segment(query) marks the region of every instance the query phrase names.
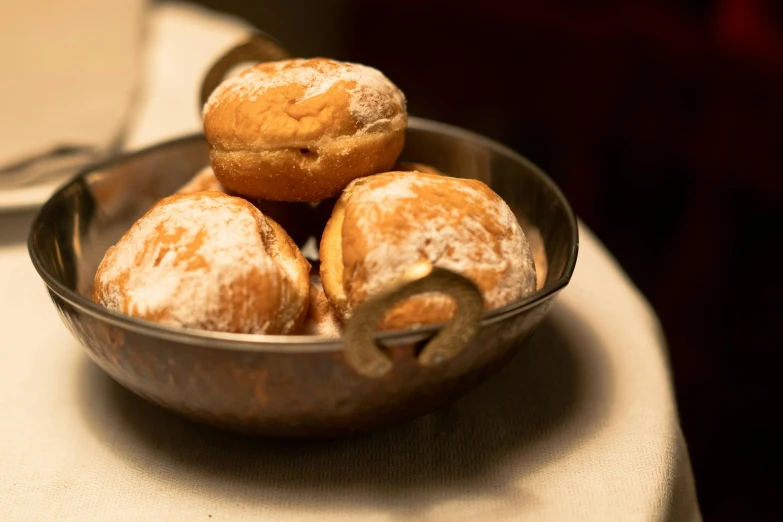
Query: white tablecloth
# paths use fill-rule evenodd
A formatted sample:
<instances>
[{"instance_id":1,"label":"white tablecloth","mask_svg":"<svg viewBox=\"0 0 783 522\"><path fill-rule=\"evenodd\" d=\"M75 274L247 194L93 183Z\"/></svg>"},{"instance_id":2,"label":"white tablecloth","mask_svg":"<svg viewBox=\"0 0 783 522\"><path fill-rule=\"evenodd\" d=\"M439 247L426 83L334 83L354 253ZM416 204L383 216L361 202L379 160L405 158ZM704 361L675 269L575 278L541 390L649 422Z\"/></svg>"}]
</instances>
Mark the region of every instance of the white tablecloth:
<instances>
[{"instance_id":1,"label":"white tablecloth","mask_svg":"<svg viewBox=\"0 0 783 522\"><path fill-rule=\"evenodd\" d=\"M0 214L0 466L0 520L48 521L61 520L259 520L290 521L363 520L515 520L700 521L688 455L679 425L666 358L665 340L653 311L594 236L583 226L579 261L574 277L543 326L505 369L455 405L407 425L356 440L321 443L281 443L240 437L185 422L135 397L101 373L61 323L28 257L24 241L32 214ZM181 85L195 86L205 65L244 29L184 6L168 5L153 11L147 95L129 143L138 146L197 129L196 89L182 91Z\"/></svg>"}]
</instances>

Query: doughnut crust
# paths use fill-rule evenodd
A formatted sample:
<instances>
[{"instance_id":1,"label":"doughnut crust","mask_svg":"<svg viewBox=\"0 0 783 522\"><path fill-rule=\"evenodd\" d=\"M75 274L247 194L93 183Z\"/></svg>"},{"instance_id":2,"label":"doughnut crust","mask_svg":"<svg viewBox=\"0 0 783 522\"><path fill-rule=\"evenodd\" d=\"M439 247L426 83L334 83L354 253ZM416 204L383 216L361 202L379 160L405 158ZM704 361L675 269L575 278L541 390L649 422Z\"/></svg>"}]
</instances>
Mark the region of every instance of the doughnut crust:
<instances>
[{"instance_id":1,"label":"doughnut crust","mask_svg":"<svg viewBox=\"0 0 783 522\"><path fill-rule=\"evenodd\" d=\"M433 174L444 175L444 173L433 167L429 165L421 163L411 162L397 162L394 166L393 171L414 171Z\"/></svg>"},{"instance_id":2,"label":"doughnut crust","mask_svg":"<svg viewBox=\"0 0 783 522\"><path fill-rule=\"evenodd\" d=\"M165 197L134 224L118 243L107 251L95 277L93 301L114 311L166 325L223 332L262 334L291 334L299 329L308 307L309 295L309 264L283 229L244 199L217 192L199 192Z\"/></svg>"},{"instance_id":3,"label":"doughnut crust","mask_svg":"<svg viewBox=\"0 0 783 522\"><path fill-rule=\"evenodd\" d=\"M361 65L318 58L261 63L224 82L212 93L203 109L204 131L210 146L211 162L218 180L226 188L244 196L268 200L316 202L337 195L353 179L391 169L403 147L407 117L405 99L401 91L377 70Z\"/></svg>"},{"instance_id":4,"label":"doughnut crust","mask_svg":"<svg viewBox=\"0 0 783 522\"><path fill-rule=\"evenodd\" d=\"M328 300L324 292L319 275L316 273L311 275L310 298L309 308L304 323L302 333L306 335L324 336L334 338L340 338L343 326L338 314Z\"/></svg>"},{"instance_id":5,"label":"doughnut crust","mask_svg":"<svg viewBox=\"0 0 783 522\"><path fill-rule=\"evenodd\" d=\"M536 288L536 274L530 246L514 214L504 201L480 181L415 172L391 172L356 180L347 187L337 202L321 239L321 277L326 295L343 319L348 319L357 306L395 281L414 263L425 261L462 274L475 282L483 294L486 309L497 308L530 295ZM456 307L451 299L439 294L422 294L403 301L391 309L378 326L382 329L399 329L445 321L453 316Z\"/></svg>"},{"instance_id":6,"label":"doughnut crust","mask_svg":"<svg viewBox=\"0 0 783 522\"><path fill-rule=\"evenodd\" d=\"M215 176L213 169L209 165L199 171L175 193L178 194L188 194L198 192L203 192L207 191L229 193L220 183Z\"/></svg>"},{"instance_id":7,"label":"doughnut crust","mask_svg":"<svg viewBox=\"0 0 783 522\"><path fill-rule=\"evenodd\" d=\"M282 202L253 199L249 201L267 217L278 223L298 246L302 247L313 233L317 231L319 239L323 226L316 222L316 218L311 204L299 202ZM187 194L206 191L215 191L237 196L236 194L222 186L215 176L213 169L206 166L178 190L176 194Z\"/></svg>"}]
</instances>

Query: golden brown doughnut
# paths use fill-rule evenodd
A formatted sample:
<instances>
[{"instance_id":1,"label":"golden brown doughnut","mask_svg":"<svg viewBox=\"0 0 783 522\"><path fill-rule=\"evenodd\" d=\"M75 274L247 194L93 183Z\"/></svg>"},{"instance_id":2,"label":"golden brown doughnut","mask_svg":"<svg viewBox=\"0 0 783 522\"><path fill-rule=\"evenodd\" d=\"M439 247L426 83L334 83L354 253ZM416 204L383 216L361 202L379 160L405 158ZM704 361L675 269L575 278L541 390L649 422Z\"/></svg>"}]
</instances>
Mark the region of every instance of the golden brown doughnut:
<instances>
[{"instance_id":1,"label":"golden brown doughnut","mask_svg":"<svg viewBox=\"0 0 783 522\"><path fill-rule=\"evenodd\" d=\"M95 277L93 301L117 312L172 326L227 332L261 334L283 334L298 331L307 310L309 297L309 264L280 226L244 199L217 192L201 192L164 198L134 224L118 243L107 251Z\"/></svg>"},{"instance_id":2,"label":"golden brown doughnut","mask_svg":"<svg viewBox=\"0 0 783 522\"><path fill-rule=\"evenodd\" d=\"M338 201L323 234L320 249L321 277L326 295L344 320L350 317L355 307L400 278L412 264L423 261L457 272L473 280L482 292L487 310L499 307L525 297L536 290L536 273L529 244L516 218L504 201L480 181L418 172L390 172L356 180L347 187ZM381 322L380 329L398 329L448 320L454 313L455 305L448 297L434 294L425 294L407 299L394 307Z\"/></svg>"},{"instance_id":3,"label":"golden brown doughnut","mask_svg":"<svg viewBox=\"0 0 783 522\"><path fill-rule=\"evenodd\" d=\"M341 336L343 325L337 312L328 300L326 296L318 274L311 274L310 283L310 295L309 308L304 323L303 330L303 334L308 335L315 335L336 338Z\"/></svg>"},{"instance_id":4,"label":"golden brown doughnut","mask_svg":"<svg viewBox=\"0 0 783 522\"><path fill-rule=\"evenodd\" d=\"M310 204L299 202L288 202L268 201L255 199L250 201L265 215L280 224L298 246L303 246L310 236L318 232L314 214Z\"/></svg>"},{"instance_id":5,"label":"golden brown doughnut","mask_svg":"<svg viewBox=\"0 0 783 522\"><path fill-rule=\"evenodd\" d=\"M277 222L300 248L314 232L320 237L321 224L317 222L311 205L307 203L267 201L255 199L247 199L253 204L267 217ZM217 179L211 167L205 167L177 191L177 194L186 194L207 191L215 191L237 196L237 194L224 188Z\"/></svg>"},{"instance_id":6,"label":"golden brown doughnut","mask_svg":"<svg viewBox=\"0 0 783 522\"><path fill-rule=\"evenodd\" d=\"M322 201L312 207L312 213L315 227L313 236L319 244L321 240L323 231L327 223L330 218L335 204L336 204L337 198L331 198Z\"/></svg>"},{"instance_id":7,"label":"golden brown doughnut","mask_svg":"<svg viewBox=\"0 0 783 522\"><path fill-rule=\"evenodd\" d=\"M393 171L414 171L433 174L444 175L444 173L433 167L429 165L421 163L411 162L399 162L395 164Z\"/></svg>"},{"instance_id":8,"label":"golden brown doughnut","mask_svg":"<svg viewBox=\"0 0 783 522\"><path fill-rule=\"evenodd\" d=\"M228 193L222 185L217 179L211 166L207 166L196 173L194 177L192 178L175 193L178 194L188 194L198 192L210 191Z\"/></svg>"},{"instance_id":9,"label":"golden brown doughnut","mask_svg":"<svg viewBox=\"0 0 783 522\"><path fill-rule=\"evenodd\" d=\"M210 158L217 178L225 187L242 195L266 200L315 202L337 195L351 181L359 177L391 169L403 147L407 116L404 95L382 73L370 67L320 58L261 63L224 82L212 93L203 109L204 131L210 146Z\"/></svg>"},{"instance_id":10,"label":"golden brown doughnut","mask_svg":"<svg viewBox=\"0 0 783 522\"><path fill-rule=\"evenodd\" d=\"M545 244L540 230L524 217L517 213L518 220L529 242L536 269L537 282L536 289L540 290L545 284L548 271L548 259L546 253Z\"/></svg>"}]
</instances>

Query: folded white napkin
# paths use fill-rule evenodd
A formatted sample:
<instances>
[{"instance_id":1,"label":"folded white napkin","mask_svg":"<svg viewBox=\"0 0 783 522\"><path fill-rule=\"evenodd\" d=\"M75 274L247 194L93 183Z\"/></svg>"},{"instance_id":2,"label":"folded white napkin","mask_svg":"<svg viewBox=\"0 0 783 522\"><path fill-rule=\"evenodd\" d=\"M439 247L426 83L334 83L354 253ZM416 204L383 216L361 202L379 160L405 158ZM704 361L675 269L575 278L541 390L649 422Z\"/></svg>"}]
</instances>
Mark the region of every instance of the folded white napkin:
<instances>
[{"instance_id":1,"label":"folded white napkin","mask_svg":"<svg viewBox=\"0 0 783 522\"><path fill-rule=\"evenodd\" d=\"M109 2L94 0L26 0L22 2L0 2L0 61L3 65L2 95L0 99L0 169L65 146L105 149L118 138L131 110L141 68L146 0L113 0Z\"/></svg>"},{"instance_id":2,"label":"folded white napkin","mask_svg":"<svg viewBox=\"0 0 783 522\"><path fill-rule=\"evenodd\" d=\"M71 174L74 168L123 148L135 148L198 130L200 126L197 93L206 70L219 56L248 33L251 27L241 21L186 3L171 2L158 6L153 17L147 0L113 0L109 2L94 0L0 2L0 62L4 66L0 114L0 190L17 187L33 173L37 182L60 172ZM192 42L186 47L176 44L180 41Z\"/></svg>"}]
</instances>

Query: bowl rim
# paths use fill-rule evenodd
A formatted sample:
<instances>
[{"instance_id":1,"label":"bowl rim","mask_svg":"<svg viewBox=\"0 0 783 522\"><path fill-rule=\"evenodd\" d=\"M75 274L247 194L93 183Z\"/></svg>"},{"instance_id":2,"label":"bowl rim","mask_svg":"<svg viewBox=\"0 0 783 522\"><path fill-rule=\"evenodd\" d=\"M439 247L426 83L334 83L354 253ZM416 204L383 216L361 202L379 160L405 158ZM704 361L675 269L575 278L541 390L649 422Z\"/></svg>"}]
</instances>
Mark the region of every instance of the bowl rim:
<instances>
[{"instance_id":1,"label":"bowl rim","mask_svg":"<svg viewBox=\"0 0 783 522\"><path fill-rule=\"evenodd\" d=\"M106 169L158 150L176 146L182 143L204 139L203 133L195 133L163 142L86 167L55 191L37 213L28 235L28 253L36 270L50 291L81 311L101 321L126 330L184 344L233 350L259 352L327 352L342 349L342 339L307 335L266 335L217 332L168 326L114 312L97 304L67 287L45 269L36 247L36 236L43 227L43 219L71 187L90 174ZM553 193L565 210L570 234L571 248L561 277L525 298L484 313L480 323L481 328L504 320L537 306L554 297L568 284L573 274L578 256L579 238L577 221L569 203L558 186L537 166L515 151L491 139L459 127L435 121L411 116L408 122L409 128L439 133L467 141L509 157L523 165ZM375 339L382 344L394 345L418 342L430 337L442 327L442 323L403 330L376 332Z\"/></svg>"}]
</instances>

